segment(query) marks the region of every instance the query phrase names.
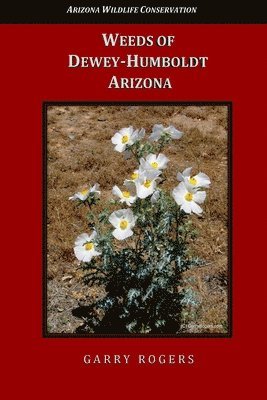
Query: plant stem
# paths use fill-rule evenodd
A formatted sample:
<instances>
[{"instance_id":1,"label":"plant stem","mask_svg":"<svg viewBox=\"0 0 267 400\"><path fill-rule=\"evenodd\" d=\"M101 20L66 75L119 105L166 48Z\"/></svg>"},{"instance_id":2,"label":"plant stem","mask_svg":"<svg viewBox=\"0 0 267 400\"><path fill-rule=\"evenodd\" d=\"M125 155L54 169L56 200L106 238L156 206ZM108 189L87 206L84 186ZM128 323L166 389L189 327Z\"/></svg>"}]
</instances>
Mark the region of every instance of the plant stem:
<instances>
[{"instance_id":1,"label":"plant stem","mask_svg":"<svg viewBox=\"0 0 267 400\"><path fill-rule=\"evenodd\" d=\"M131 147L130 150L131 152L138 162L139 162L139 158L137 154L137 152L135 152Z\"/></svg>"}]
</instances>

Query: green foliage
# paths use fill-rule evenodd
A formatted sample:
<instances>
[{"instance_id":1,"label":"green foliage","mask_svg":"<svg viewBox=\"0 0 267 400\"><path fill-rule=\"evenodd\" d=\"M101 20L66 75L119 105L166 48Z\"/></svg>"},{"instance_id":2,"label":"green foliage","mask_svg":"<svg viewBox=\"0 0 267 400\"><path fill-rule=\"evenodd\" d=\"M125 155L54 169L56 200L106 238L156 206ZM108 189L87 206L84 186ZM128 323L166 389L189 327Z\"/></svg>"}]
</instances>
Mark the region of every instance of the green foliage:
<instances>
[{"instance_id":1,"label":"green foliage","mask_svg":"<svg viewBox=\"0 0 267 400\"><path fill-rule=\"evenodd\" d=\"M88 285L103 285L106 293L105 297L94 304L91 316L85 324L85 331L100 333L163 333L174 334L179 332L180 320L182 307L194 302L194 296L189 297L189 292L178 290L182 284L182 272L201 262L197 259L193 259L188 256L187 244L190 234L187 215L180 210L167 193L161 191L158 201L152 205L150 199L138 199L132 208L137 219L135 240L120 249L114 249L113 237L110 231L98 236L98 245L102 252L101 257L94 258L88 263L83 263L83 268L86 272L84 278L84 283ZM105 210L98 215L98 221L103 224L108 222L108 210Z\"/></svg>"}]
</instances>

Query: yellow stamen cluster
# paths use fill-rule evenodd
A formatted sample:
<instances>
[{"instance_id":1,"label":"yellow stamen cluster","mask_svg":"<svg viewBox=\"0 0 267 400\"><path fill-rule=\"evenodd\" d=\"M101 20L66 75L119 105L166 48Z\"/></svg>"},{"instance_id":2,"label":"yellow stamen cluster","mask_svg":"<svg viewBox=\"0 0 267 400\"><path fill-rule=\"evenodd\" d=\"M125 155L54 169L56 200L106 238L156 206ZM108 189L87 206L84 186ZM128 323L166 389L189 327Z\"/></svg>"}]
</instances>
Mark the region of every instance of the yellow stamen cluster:
<instances>
[{"instance_id":1,"label":"yellow stamen cluster","mask_svg":"<svg viewBox=\"0 0 267 400\"><path fill-rule=\"evenodd\" d=\"M188 192L187 192L185 196L185 200L190 201L194 200L193 199L193 194Z\"/></svg>"},{"instance_id":2,"label":"yellow stamen cluster","mask_svg":"<svg viewBox=\"0 0 267 400\"><path fill-rule=\"evenodd\" d=\"M151 162L151 166L155 169L158 169L158 163L154 161L155 162Z\"/></svg>"},{"instance_id":3,"label":"yellow stamen cluster","mask_svg":"<svg viewBox=\"0 0 267 400\"><path fill-rule=\"evenodd\" d=\"M91 242L89 242L85 244L85 249L88 251L93 250L94 246L95 245Z\"/></svg>"},{"instance_id":4,"label":"yellow stamen cluster","mask_svg":"<svg viewBox=\"0 0 267 400\"><path fill-rule=\"evenodd\" d=\"M149 188L151 185L152 181L151 180L147 180L142 184L147 188Z\"/></svg>"},{"instance_id":5,"label":"yellow stamen cluster","mask_svg":"<svg viewBox=\"0 0 267 400\"><path fill-rule=\"evenodd\" d=\"M127 135L123 135L125 136L122 136L121 142L124 144L128 142L129 141L129 137Z\"/></svg>"},{"instance_id":6,"label":"yellow stamen cluster","mask_svg":"<svg viewBox=\"0 0 267 400\"><path fill-rule=\"evenodd\" d=\"M130 196L130 192L128 191L123 191L122 194L124 198L129 198Z\"/></svg>"},{"instance_id":7,"label":"yellow stamen cluster","mask_svg":"<svg viewBox=\"0 0 267 400\"><path fill-rule=\"evenodd\" d=\"M136 180L138 178L139 174L135 172L133 174L132 172L131 178L132 180Z\"/></svg>"},{"instance_id":8,"label":"yellow stamen cluster","mask_svg":"<svg viewBox=\"0 0 267 400\"><path fill-rule=\"evenodd\" d=\"M84 189L80 192L83 196L87 195L89 190L88 189Z\"/></svg>"},{"instance_id":9,"label":"yellow stamen cluster","mask_svg":"<svg viewBox=\"0 0 267 400\"><path fill-rule=\"evenodd\" d=\"M120 228L123 230L125 230L128 226L128 221L126 220L121 220L120 224Z\"/></svg>"},{"instance_id":10,"label":"yellow stamen cluster","mask_svg":"<svg viewBox=\"0 0 267 400\"><path fill-rule=\"evenodd\" d=\"M190 184L195 185L197 184L197 180L193 177L190 177L189 182Z\"/></svg>"}]
</instances>

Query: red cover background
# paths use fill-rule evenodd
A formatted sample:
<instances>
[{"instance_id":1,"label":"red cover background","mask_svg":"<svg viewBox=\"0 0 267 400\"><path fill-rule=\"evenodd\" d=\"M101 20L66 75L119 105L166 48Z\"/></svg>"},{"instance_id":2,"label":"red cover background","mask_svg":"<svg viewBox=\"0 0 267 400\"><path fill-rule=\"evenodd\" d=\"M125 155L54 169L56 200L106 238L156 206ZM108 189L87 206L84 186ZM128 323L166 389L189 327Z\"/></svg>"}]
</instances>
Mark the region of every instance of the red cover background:
<instances>
[{"instance_id":1,"label":"red cover background","mask_svg":"<svg viewBox=\"0 0 267 400\"><path fill-rule=\"evenodd\" d=\"M2 242L2 326L3 365L8 373L5 379L9 398L33 397L62 399L99 397L123 398L128 397L148 398L175 397L219 399L233 396L233 388L240 394L254 395L262 389L260 363L263 359L264 329L264 293L266 272L264 226L264 196L265 179L264 175L266 102L266 72L264 68L266 25L1 25L0 30L1 38L1 100ZM42 338L42 101L178 101L233 101L233 338L151 339ZM67 69L67 58L70 53L83 55L116 56L125 54L187 56L209 56L207 69L124 69ZM82 361L83 355L92 353L108 354L195 354L195 365L162 365L140 366L136 364L108 366L101 365L85 366ZM170 48L135 48L103 47L102 32L143 35L176 35L175 44ZM119 90L106 88L112 75L123 76L170 76L173 90Z\"/></svg>"}]
</instances>

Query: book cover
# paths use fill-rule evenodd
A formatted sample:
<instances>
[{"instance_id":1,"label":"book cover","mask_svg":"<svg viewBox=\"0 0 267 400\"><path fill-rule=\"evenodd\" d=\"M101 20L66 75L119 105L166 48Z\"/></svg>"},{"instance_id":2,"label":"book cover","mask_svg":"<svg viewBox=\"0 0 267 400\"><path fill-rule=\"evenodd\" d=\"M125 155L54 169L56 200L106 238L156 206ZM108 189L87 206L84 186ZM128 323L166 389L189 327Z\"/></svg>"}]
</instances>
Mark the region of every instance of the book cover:
<instances>
[{"instance_id":1,"label":"book cover","mask_svg":"<svg viewBox=\"0 0 267 400\"><path fill-rule=\"evenodd\" d=\"M3 187L13 189L11 194L3 193L3 222L2 305L3 315L2 342L8 397L14 399L24 395L57 398L68 398L98 395L102 398L181 396L205 398L224 398L234 392L246 394L264 393L261 364L264 360L264 286L265 278L264 233L264 163L266 32L266 19L260 5L255 4L235 9L228 4L213 6L198 2L148 4L134 1L129 7L121 2L47 5L5 4L1 18L2 136L3 142L1 154Z\"/></svg>"}]
</instances>

